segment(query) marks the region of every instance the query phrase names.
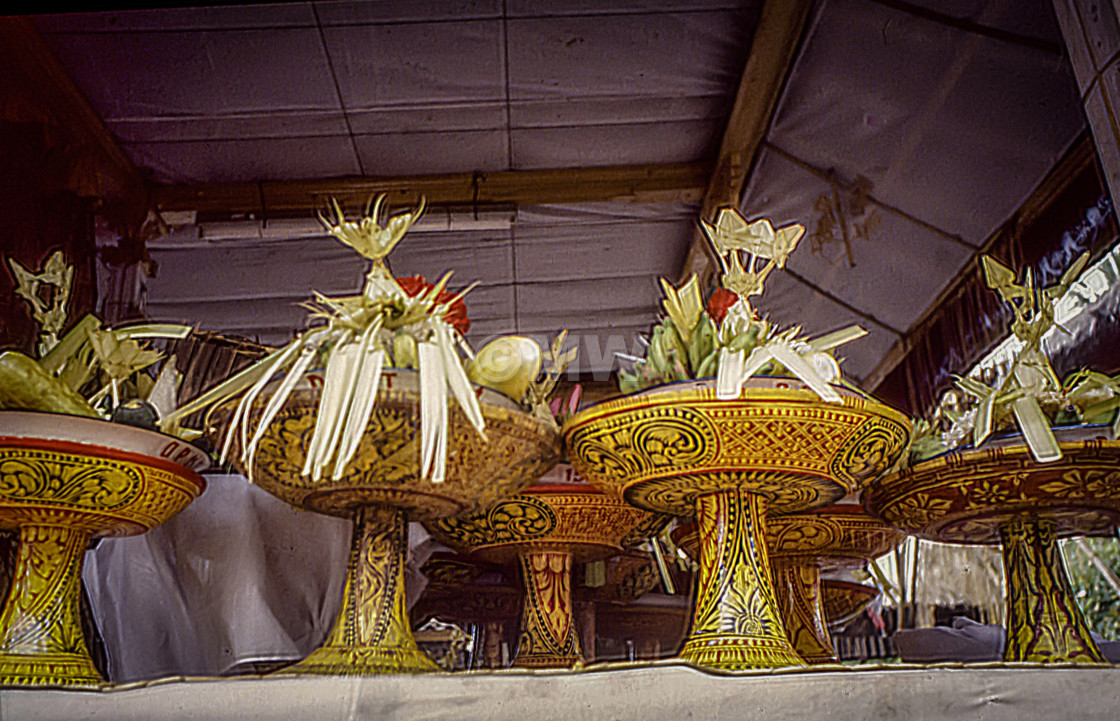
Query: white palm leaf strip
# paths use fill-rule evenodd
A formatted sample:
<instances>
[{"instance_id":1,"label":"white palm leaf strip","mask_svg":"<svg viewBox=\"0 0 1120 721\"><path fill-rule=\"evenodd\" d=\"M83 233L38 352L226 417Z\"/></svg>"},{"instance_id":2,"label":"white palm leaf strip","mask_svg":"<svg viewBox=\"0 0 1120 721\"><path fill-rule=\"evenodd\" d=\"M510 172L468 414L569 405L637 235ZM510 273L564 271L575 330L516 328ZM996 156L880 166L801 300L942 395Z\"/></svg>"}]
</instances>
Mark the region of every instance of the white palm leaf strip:
<instances>
[{"instance_id":1,"label":"white palm leaf strip","mask_svg":"<svg viewBox=\"0 0 1120 721\"><path fill-rule=\"evenodd\" d=\"M251 386L263 376L269 376L279 360L297 343L294 342L277 350L188 403L178 408L166 418L161 419L161 426L165 426L201 410L226 398L230 397Z\"/></svg>"},{"instance_id":2,"label":"white palm leaf strip","mask_svg":"<svg viewBox=\"0 0 1120 721\"><path fill-rule=\"evenodd\" d=\"M486 441L485 428L485 420L477 397L474 392L453 346L454 341L449 327L442 323L436 323L437 343L439 347L445 377L453 395L470 423L482 438Z\"/></svg>"},{"instance_id":3,"label":"white palm leaf strip","mask_svg":"<svg viewBox=\"0 0 1120 721\"><path fill-rule=\"evenodd\" d=\"M258 398L270 381L272 373L259 379L247 393L248 402L244 410L244 414L241 419L240 426L241 445L243 458L246 456L250 441L249 417ZM289 344L289 352L275 365L275 371L280 371L290 364L297 358L297 353L303 346L303 338L296 338Z\"/></svg>"},{"instance_id":4,"label":"white palm leaf strip","mask_svg":"<svg viewBox=\"0 0 1120 721\"><path fill-rule=\"evenodd\" d=\"M742 374L744 363L744 354L742 350L732 351L724 347L720 352L719 365L717 374L716 397L721 400L729 400L737 398L743 383L745 379Z\"/></svg>"},{"instance_id":5,"label":"white palm leaf strip","mask_svg":"<svg viewBox=\"0 0 1120 721\"><path fill-rule=\"evenodd\" d=\"M279 412L310 364L317 356L318 346L317 339L309 336L305 341L299 356L286 375L267 405L262 414L252 438L244 448L242 456L243 465L251 471L256 449L271 423Z\"/></svg>"},{"instance_id":6,"label":"white palm leaf strip","mask_svg":"<svg viewBox=\"0 0 1120 721\"><path fill-rule=\"evenodd\" d=\"M973 443L974 447L978 447L990 434L992 430L993 411L996 393L994 390L983 398L978 408L974 419L973 438Z\"/></svg>"},{"instance_id":7,"label":"white palm leaf strip","mask_svg":"<svg viewBox=\"0 0 1120 721\"><path fill-rule=\"evenodd\" d=\"M841 403L841 397L802 357L796 350L787 343L782 341L770 341L766 346L773 357L812 389L826 402Z\"/></svg>"},{"instance_id":8,"label":"white palm leaf strip","mask_svg":"<svg viewBox=\"0 0 1120 721\"><path fill-rule=\"evenodd\" d=\"M813 350L820 351L826 351L857 339L867 335L867 331L858 325L852 325L847 327L824 335L809 341L808 344Z\"/></svg>"},{"instance_id":9,"label":"white palm leaf strip","mask_svg":"<svg viewBox=\"0 0 1120 721\"><path fill-rule=\"evenodd\" d=\"M348 332L332 350L326 369L312 437L308 444L307 455L302 472L303 476L310 475L314 481L319 479L328 454L329 442L339 421L339 417L344 410L340 408L347 400L344 396L346 378L351 369L357 348L350 340Z\"/></svg>"},{"instance_id":10,"label":"white palm leaf strip","mask_svg":"<svg viewBox=\"0 0 1120 721\"><path fill-rule=\"evenodd\" d=\"M1044 414L1036 398L1032 396L1026 396L1015 400L1012 404L1013 413L1033 456L1038 462L1043 463L1059 460L1063 454L1051 430L1049 421Z\"/></svg>"},{"instance_id":11,"label":"white palm leaf strip","mask_svg":"<svg viewBox=\"0 0 1120 721\"><path fill-rule=\"evenodd\" d=\"M380 322L375 322L364 332L359 348L355 383L348 415L345 422L332 476L333 481L341 478L347 465L357 450L377 398L384 360L384 353L382 348L372 348L372 342L381 328Z\"/></svg>"},{"instance_id":12,"label":"white palm leaf strip","mask_svg":"<svg viewBox=\"0 0 1120 721\"><path fill-rule=\"evenodd\" d=\"M1055 461L1061 458L1063 454L1051 430L1050 424L1034 395L1026 395L1013 401L1011 405L1013 414L1034 457L1040 463ZM1019 366L1014 367L1015 378L1024 389L1032 387L1032 380L1043 373L1036 368ZM1049 365L1046 360L1042 359L1042 363Z\"/></svg>"},{"instance_id":13,"label":"white palm leaf strip","mask_svg":"<svg viewBox=\"0 0 1120 721\"><path fill-rule=\"evenodd\" d=\"M430 477L433 483L440 483L444 481L446 461L447 406L446 387L440 350L435 343L423 342L418 345L418 355L420 371L421 478Z\"/></svg>"},{"instance_id":14,"label":"white palm leaf strip","mask_svg":"<svg viewBox=\"0 0 1120 721\"><path fill-rule=\"evenodd\" d=\"M274 370L283 366L293 356L299 347L298 341L294 341L261 362L256 373L250 375L247 370L243 375L249 389L238 404L226 430L226 435L218 463L225 463L228 458L232 443L249 405L256 397L260 390L270 379ZM238 383L230 386L235 388ZM220 396L215 395L215 401ZM252 377L252 381L247 380Z\"/></svg>"}]
</instances>

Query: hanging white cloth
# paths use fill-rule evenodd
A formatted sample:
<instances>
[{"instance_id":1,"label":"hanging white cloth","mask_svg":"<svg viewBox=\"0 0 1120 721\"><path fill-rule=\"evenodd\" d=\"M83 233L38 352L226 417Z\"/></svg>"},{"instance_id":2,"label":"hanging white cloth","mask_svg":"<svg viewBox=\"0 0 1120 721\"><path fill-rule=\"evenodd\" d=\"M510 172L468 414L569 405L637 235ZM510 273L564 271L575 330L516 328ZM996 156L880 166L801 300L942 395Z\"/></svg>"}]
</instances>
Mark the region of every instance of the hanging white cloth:
<instances>
[{"instance_id":1,"label":"hanging white cloth","mask_svg":"<svg viewBox=\"0 0 1120 721\"><path fill-rule=\"evenodd\" d=\"M254 663L297 661L322 643L338 612L353 526L348 520L295 509L236 475L207 475L208 489L179 515L144 535L103 540L86 557L83 578L108 655L110 681L123 682L177 675L220 675L251 668ZM410 555L406 577L406 593L410 606L426 585L417 568L426 560L431 545L423 528L413 522L409 535Z\"/></svg>"}]
</instances>

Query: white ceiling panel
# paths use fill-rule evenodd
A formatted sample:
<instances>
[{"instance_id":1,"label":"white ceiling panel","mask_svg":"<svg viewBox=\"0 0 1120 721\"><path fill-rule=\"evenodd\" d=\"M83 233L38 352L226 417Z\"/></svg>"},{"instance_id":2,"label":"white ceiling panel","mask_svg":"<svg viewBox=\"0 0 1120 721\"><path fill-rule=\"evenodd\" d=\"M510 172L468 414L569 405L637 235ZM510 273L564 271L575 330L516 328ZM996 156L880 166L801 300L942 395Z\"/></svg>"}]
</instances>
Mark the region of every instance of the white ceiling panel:
<instances>
[{"instance_id":1,"label":"white ceiling panel","mask_svg":"<svg viewBox=\"0 0 1120 721\"><path fill-rule=\"evenodd\" d=\"M496 131L467 131L397 134L355 135L353 140L359 154L363 171L365 175L401 176L456 172L462 173L505 170L508 166L505 132Z\"/></svg>"},{"instance_id":2,"label":"white ceiling panel","mask_svg":"<svg viewBox=\"0 0 1120 721\"><path fill-rule=\"evenodd\" d=\"M282 241L262 241L249 239L213 240L198 238L194 226L177 231L168 241L152 245L150 253L159 266L158 274L148 281L149 297L162 303L192 302L208 297L271 297L307 300L314 288L324 293L345 294L360 291L366 265L356 252L327 236L294 238Z\"/></svg>"},{"instance_id":3,"label":"white ceiling panel","mask_svg":"<svg viewBox=\"0 0 1120 721\"><path fill-rule=\"evenodd\" d=\"M484 21L328 27L323 32L344 105L352 109L411 104L434 105L445 102L490 101L505 98L504 53L501 40L502 22Z\"/></svg>"},{"instance_id":4,"label":"white ceiling panel","mask_svg":"<svg viewBox=\"0 0 1120 721\"><path fill-rule=\"evenodd\" d=\"M509 17L593 16L677 12L706 12L742 8L742 3L735 0L616 0L606 4L600 0L506 0L506 10Z\"/></svg>"},{"instance_id":5,"label":"white ceiling panel","mask_svg":"<svg viewBox=\"0 0 1120 721\"><path fill-rule=\"evenodd\" d=\"M106 121L107 128L123 143L164 142L261 139L288 137L311 137L349 134L346 119L342 111L287 111L271 110L218 115L126 118Z\"/></svg>"},{"instance_id":6,"label":"white ceiling panel","mask_svg":"<svg viewBox=\"0 0 1120 721\"><path fill-rule=\"evenodd\" d=\"M750 20L745 12L714 11L676 14L670 13L613 16L557 17L509 21L510 95L512 100L594 97L643 96L665 97L727 94L737 80L749 46Z\"/></svg>"},{"instance_id":7,"label":"white ceiling panel","mask_svg":"<svg viewBox=\"0 0 1120 721\"><path fill-rule=\"evenodd\" d=\"M394 0L390 2L370 2L363 0L332 0L314 3L315 11L323 25L346 25L433 22L495 18L502 17L502 0L441 0L435 3L428 0Z\"/></svg>"},{"instance_id":8,"label":"white ceiling panel","mask_svg":"<svg viewBox=\"0 0 1120 721\"><path fill-rule=\"evenodd\" d=\"M624 125L657 122L701 121L725 117L729 111L733 98L727 95L698 95L688 96L658 97L654 96L607 98L569 98L554 100L526 101L512 101L510 105L510 125L514 128L570 127L577 125Z\"/></svg>"},{"instance_id":9,"label":"white ceiling panel","mask_svg":"<svg viewBox=\"0 0 1120 721\"><path fill-rule=\"evenodd\" d=\"M393 133L402 134L505 129L506 107L504 101L493 100L457 103L423 104L374 108L347 112L347 117L352 133L359 134Z\"/></svg>"},{"instance_id":10,"label":"white ceiling panel","mask_svg":"<svg viewBox=\"0 0 1120 721\"><path fill-rule=\"evenodd\" d=\"M340 110L336 91L329 81L329 69L318 31L313 28L272 28L265 30L251 30L61 34L52 35L47 40L104 120L141 118L233 114L269 109L286 110Z\"/></svg>"},{"instance_id":11,"label":"white ceiling panel","mask_svg":"<svg viewBox=\"0 0 1120 721\"><path fill-rule=\"evenodd\" d=\"M895 335L855 314L787 274L775 271L767 282L765 294L751 303L758 312L783 328L801 326L806 337L812 337L855 324L868 331L868 335L839 347L836 351L837 358L843 358L842 369L846 375L859 379L871 372L899 338Z\"/></svg>"},{"instance_id":12,"label":"white ceiling panel","mask_svg":"<svg viewBox=\"0 0 1120 721\"><path fill-rule=\"evenodd\" d=\"M1084 128L1072 75L1062 55L990 39L882 5L861 0L828 0L820 14L781 102L768 140L778 147L820 168L834 169L849 180L861 175L873 182L872 195L978 246L1016 208ZM1017 13L1014 2L1003 5L992 17L1009 17Z\"/></svg>"},{"instance_id":13,"label":"white ceiling panel","mask_svg":"<svg viewBox=\"0 0 1120 721\"><path fill-rule=\"evenodd\" d=\"M77 12L38 16L36 21L40 28L47 32L107 33L150 31L157 32L241 28L313 27L316 23L310 3L285 2L270 4L233 4L202 7L156 8L102 12Z\"/></svg>"},{"instance_id":14,"label":"white ceiling panel","mask_svg":"<svg viewBox=\"0 0 1120 721\"><path fill-rule=\"evenodd\" d=\"M480 230L452 232L411 232L398 246L388 260L395 276L423 275L429 282L434 282L446 272L453 271L450 287L455 290L474 283L487 286L513 282L513 251L510 231L489 231Z\"/></svg>"},{"instance_id":15,"label":"white ceiling panel","mask_svg":"<svg viewBox=\"0 0 1120 721\"><path fill-rule=\"evenodd\" d=\"M1063 41L1056 19L1052 12L1039 12L1037 8L1024 8L1025 3L1007 2L992 2L988 0L919 0L915 5L955 18L1030 38L1046 41L1061 45Z\"/></svg>"},{"instance_id":16,"label":"white ceiling panel","mask_svg":"<svg viewBox=\"0 0 1120 721\"><path fill-rule=\"evenodd\" d=\"M777 224L799 222L807 227L807 234L788 261L787 268L829 294L898 331L905 332L917 321L929 303L955 276L972 255L972 249L881 207L869 206L866 215L858 219L870 229L867 238L850 236L851 261L838 229L831 234L835 241L823 242L821 220L832 216L821 213L820 207L832 208L833 188L821 178L806 171L774 153L766 152L752 178L751 189L765 188L765 192L748 192L744 211L749 218L767 217Z\"/></svg>"},{"instance_id":17,"label":"white ceiling panel","mask_svg":"<svg viewBox=\"0 0 1120 721\"><path fill-rule=\"evenodd\" d=\"M656 276L630 276L618 278L586 279L559 282L523 283L517 285L517 304L523 330L534 331L547 330L555 319L575 320L583 327L608 327L612 324L635 325L646 319L652 320L659 305L662 292Z\"/></svg>"},{"instance_id":18,"label":"white ceiling panel","mask_svg":"<svg viewBox=\"0 0 1120 721\"><path fill-rule=\"evenodd\" d=\"M151 168L157 181L166 183L247 182L276 177L301 178L334 177L344 175L356 175L360 173L351 138L347 136L330 136L325 137L176 142L172 143L135 143L121 144L137 166Z\"/></svg>"},{"instance_id":19,"label":"white ceiling panel","mask_svg":"<svg viewBox=\"0 0 1120 721\"><path fill-rule=\"evenodd\" d=\"M513 169L581 167L622 164L685 162L711 156L718 146L721 121L717 118L703 121L651 123L636 125L611 125L511 130L510 135Z\"/></svg>"},{"instance_id":20,"label":"white ceiling panel","mask_svg":"<svg viewBox=\"0 0 1120 721\"><path fill-rule=\"evenodd\" d=\"M637 275L661 275L675 279L685 255L693 226L688 220L575 224L536 227L519 224L516 230L516 276L519 282L528 282Z\"/></svg>"}]
</instances>

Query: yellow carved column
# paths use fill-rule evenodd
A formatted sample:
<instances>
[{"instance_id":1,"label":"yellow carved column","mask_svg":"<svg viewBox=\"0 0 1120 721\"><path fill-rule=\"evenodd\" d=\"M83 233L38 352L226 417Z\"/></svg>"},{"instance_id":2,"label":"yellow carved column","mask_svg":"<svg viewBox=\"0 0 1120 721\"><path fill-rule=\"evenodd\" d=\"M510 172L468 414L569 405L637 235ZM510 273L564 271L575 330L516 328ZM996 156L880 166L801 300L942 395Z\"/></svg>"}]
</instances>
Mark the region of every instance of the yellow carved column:
<instances>
[{"instance_id":1,"label":"yellow carved column","mask_svg":"<svg viewBox=\"0 0 1120 721\"><path fill-rule=\"evenodd\" d=\"M518 646L513 665L524 667L568 667L583 660L573 618L570 587L572 560L571 552L535 550L519 555L525 589L525 598Z\"/></svg>"},{"instance_id":2,"label":"yellow carved column","mask_svg":"<svg viewBox=\"0 0 1120 721\"><path fill-rule=\"evenodd\" d=\"M785 624L788 636L797 653L809 664L837 662L832 643L823 614L823 607L821 602L820 571L816 563L806 563L795 558L779 558L774 561L772 568L780 612Z\"/></svg>"},{"instance_id":3,"label":"yellow carved column","mask_svg":"<svg viewBox=\"0 0 1120 721\"><path fill-rule=\"evenodd\" d=\"M21 528L15 573L0 620L0 684L42 685L70 685L99 684L102 680L92 662L82 634L79 616L79 588L82 562L89 538L89 533L58 526L27 525Z\"/></svg>"},{"instance_id":4,"label":"yellow carved column","mask_svg":"<svg viewBox=\"0 0 1120 721\"><path fill-rule=\"evenodd\" d=\"M770 574L765 529L765 497L730 489L700 496L696 504L701 543L701 568L691 633L680 655L682 659L705 665L727 668L771 667L804 664L789 642L785 627L779 614Z\"/></svg>"},{"instance_id":5,"label":"yellow carved column","mask_svg":"<svg viewBox=\"0 0 1120 721\"><path fill-rule=\"evenodd\" d=\"M318 675L368 675L391 673L435 671L439 668L418 647L412 634L406 608L404 586L404 565L407 547L407 521L403 510L387 507L367 507L356 514L346 581L340 613L325 643L304 660L286 670L287 673Z\"/></svg>"},{"instance_id":6,"label":"yellow carved column","mask_svg":"<svg viewBox=\"0 0 1120 721\"><path fill-rule=\"evenodd\" d=\"M1017 519L1000 526L1000 536L1003 548L1007 599L1007 634L1003 658L1007 661L1056 662L1091 662L1104 663L1105 659L1094 641L1069 586L1068 577L1055 536L1055 522L1047 519Z\"/></svg>"}]
</instances>

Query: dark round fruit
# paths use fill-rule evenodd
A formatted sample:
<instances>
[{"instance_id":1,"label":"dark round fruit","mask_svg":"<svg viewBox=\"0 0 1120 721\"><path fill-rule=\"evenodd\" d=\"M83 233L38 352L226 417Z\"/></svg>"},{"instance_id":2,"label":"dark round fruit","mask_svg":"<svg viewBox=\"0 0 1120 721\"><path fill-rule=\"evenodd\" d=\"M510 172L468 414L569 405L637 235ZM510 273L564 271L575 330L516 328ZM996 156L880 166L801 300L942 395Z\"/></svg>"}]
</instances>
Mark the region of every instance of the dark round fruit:
<instances>
[{"instance_id":1,"label":"dark round fruit","mask_svg":"<svg viewBox=\"0 0 1120 721\"><path fill-rule=\"evenodd\" d=\"M158 430L158 414L155 408L148 402L137 399L131 399L120 404L113 410L110 418L112 422L153 430Z\"/></svg>"}]
</instances>

